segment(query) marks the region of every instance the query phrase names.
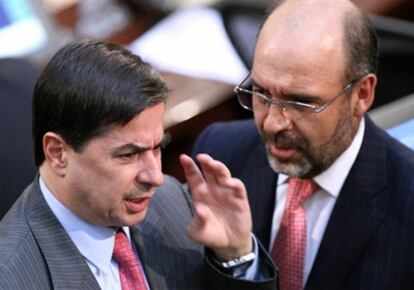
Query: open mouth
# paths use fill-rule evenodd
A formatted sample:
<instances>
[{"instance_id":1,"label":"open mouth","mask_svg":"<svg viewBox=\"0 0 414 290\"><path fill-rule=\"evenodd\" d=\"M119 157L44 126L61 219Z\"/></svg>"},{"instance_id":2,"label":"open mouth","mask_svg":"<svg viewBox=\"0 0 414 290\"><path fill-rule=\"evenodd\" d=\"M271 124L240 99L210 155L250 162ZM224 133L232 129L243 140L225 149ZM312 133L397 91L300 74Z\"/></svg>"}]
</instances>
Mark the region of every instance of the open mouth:
<instances>
[{"instance_id":1,"label":"open mouth","mask_svg":"<svg viewBox=\"0 0 414 290\"><path fill-rule=\"evenodd\" d=\"M149 197L144 197L146 198L136 198L138 199L129 198L125 199L126 206L128 211L132 213L138 213L144 211L148 206L150 199Z\"/></svg>"},{"instance_id":2,"label":"open mouth","mask_svg":"<svg viewBox=\"0 0 414 290\"><path fill-rule=\"evenodd\" d=\"M274 145L269 145L268 147L271 154L271 155L280 160L286 160L291 158L298 152L298 148L280 147Z\"/></svg>"}]
</instances>

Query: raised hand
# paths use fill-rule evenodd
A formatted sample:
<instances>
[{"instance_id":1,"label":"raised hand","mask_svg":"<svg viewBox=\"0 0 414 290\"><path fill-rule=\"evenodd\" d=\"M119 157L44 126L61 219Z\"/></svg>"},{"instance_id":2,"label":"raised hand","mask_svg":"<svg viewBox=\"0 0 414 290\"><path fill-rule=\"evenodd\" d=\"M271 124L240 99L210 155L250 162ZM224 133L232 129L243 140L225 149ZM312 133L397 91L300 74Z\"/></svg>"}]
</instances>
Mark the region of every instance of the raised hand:
<instances>
[{"instance_id":1,"label":"raised hand","mask_svg":"<svg viewBox=\"0 0 414 290\"><path fill-rule=\"evenodd\" d=\"M196 157L201 166L204 176L191 158L186 155L180 155L180 161L182 166L190 189L192 193L193 209L194 214L191 222L188 227L188 233L192 239L212 249L217 259L224 261L230 260L247 254L252 251L252 242L251 237L252 225L250 209L244 184L238 179L231 177L231 173L224 164L212 158L206 154L200 154Z\"/></svg>"}]
</instances>

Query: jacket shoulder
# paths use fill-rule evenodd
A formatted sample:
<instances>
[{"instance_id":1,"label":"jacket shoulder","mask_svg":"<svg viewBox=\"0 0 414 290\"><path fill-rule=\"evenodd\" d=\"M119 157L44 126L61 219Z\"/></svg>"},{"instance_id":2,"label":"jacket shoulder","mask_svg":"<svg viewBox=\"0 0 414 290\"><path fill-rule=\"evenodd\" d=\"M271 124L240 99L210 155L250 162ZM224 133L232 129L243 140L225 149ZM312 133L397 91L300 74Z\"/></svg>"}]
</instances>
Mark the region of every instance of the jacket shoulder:
<instances>
[{"instance_id":1,"label":"jacket shoulder","mask_svg":"<svg viewBox=\"0 0 414 290\"><path fill-rule=\"evenodd\" d=\"M26 216L27 200L29 197L27 192L22 195L3 219L0 224L0 260L2 261L0 267L0 289L50 289L50 283L47 275L48 271L40 250L30 229Z\"/></svg>"},{"instance_id":2,"label":"jacket shoulder","mask_svg":"<svg viewBox=\"0 0 414 290\"><path fill-rule=\"evenodd\" d=\"M414 204L411 197L414 193L414 180L413 176L414 168L414 151L409 148L395 139L382 129L378 128L371 120L367 119L365 136L359 153L352 170L354 176L358 176L359 180L358 186L364 188L368 191L383 192L388 193L384 197L388 198L387 202L383 202L383 211L386 212L390 207L401 215L401 204L405 204L407 208L414 208ZM414 223L410 213L408 218Z\"/></svg>"},{"instance_id":3,"label":"jacket shoulder","mask_svg":"<svg viewBox=\"0 0 414 290\"><path fill-rule=\"evenodd\" d=\"M227 122L214 123L208 127L200 134L195 143L192 153L193 157L198 153L206 153L210 155L214 158L218 159L226 163L230 161L229 158L235 158L246 157L246 153L255 151L259 147L263 147L260 141L260 137L258 133L254 122L251 118L247 120L242 120Z\"/></svg>"},{"instance_id":4,"label":"jacket shoulder","mask_svg":"<svg viewBox=\"0 0 414 290\"><path fill-rule=\"evenodd\" d=\"M406 192L410 192L414 195L414 180L413 176L414 170L414 151L402 144L398 141L390 137L387 144L388 149L387 153L389 162L388 166L388 170L391 181L393 185L403 189Z\"/></svg>"}]
</instances>

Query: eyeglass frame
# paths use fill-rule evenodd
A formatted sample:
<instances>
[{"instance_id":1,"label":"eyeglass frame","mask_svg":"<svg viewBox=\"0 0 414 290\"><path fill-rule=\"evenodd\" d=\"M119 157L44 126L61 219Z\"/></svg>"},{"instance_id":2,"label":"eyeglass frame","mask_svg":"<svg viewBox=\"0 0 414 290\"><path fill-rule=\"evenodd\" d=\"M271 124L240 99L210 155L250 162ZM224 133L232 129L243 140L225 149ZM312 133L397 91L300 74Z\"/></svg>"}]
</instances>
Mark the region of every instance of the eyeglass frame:
<instances>
[{"instance_id":1,"label":"eyeglass frame","mask_svg":"<svg viewBox=\"0 0 414 290\"><path fill-rule=\"evenodd\" d=\"M251 108L245 105L240 101L240 97L239 93L240 91L246 93L251 94L253 99L253 95L257 95L266 102L267 106L276 106L280 107L283 112L287 110L286 106L283 104L293 105L304 108L312 108L313 110L308 113L304 114L304 116L309 114L322 112L338 98L344 94L363 78L363 77L356 78L347 84L339 93L328 99L326 103L325 103L320 106L304 103L296 101L286 100L281 100L277 99L273 100L264 94L259 92L255 92L241 87L241 85L249 79L251 75L251 71L244 79L240 84L233 88L233 92L237 95L239 103L243 108L253 112L253 107Z\"/></svg>"}]
</instances>

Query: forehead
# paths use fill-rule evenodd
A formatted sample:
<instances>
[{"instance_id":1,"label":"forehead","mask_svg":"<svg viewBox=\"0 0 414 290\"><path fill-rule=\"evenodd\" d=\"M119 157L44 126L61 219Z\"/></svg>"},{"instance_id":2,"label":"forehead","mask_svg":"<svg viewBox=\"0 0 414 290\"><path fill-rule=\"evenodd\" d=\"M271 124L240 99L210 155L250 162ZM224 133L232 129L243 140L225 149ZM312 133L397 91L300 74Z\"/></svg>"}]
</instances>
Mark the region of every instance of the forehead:
<instances>
[{"instance_id":1,"label":"forehead","mask_svg":"<svg viewBox=\"0 0 414 290\"><path fill-rule=\"evenodd\" d=\"M340 15L333 13L324 16L319 9L306 11L306 2L304 7L291 7L284 5L277 9L268 19L260 32L256 48L253 69L254 79L270 77L279 79L284 83L305 81L307 87L310 83L325 83L329 82L336 83L343 78L345 68L342 25L340 19Z\"/></svg>"},{"instance_id":2,"label":"forehead","mask_svg":"<svg viewBox=\"0 0 414 290\"><path fill-rule=\"evenodd\" d=\"M111 127L102 135L93 139L88 143L87 147L105 147L108 149L127 144L133 144L145 147L151 147L158 144L162 138L164 131L163 125L164 111L164 103L161 103L146 109L134 118L124 126L119 125L115 125Z\"/></svg>"}]
</instances>

